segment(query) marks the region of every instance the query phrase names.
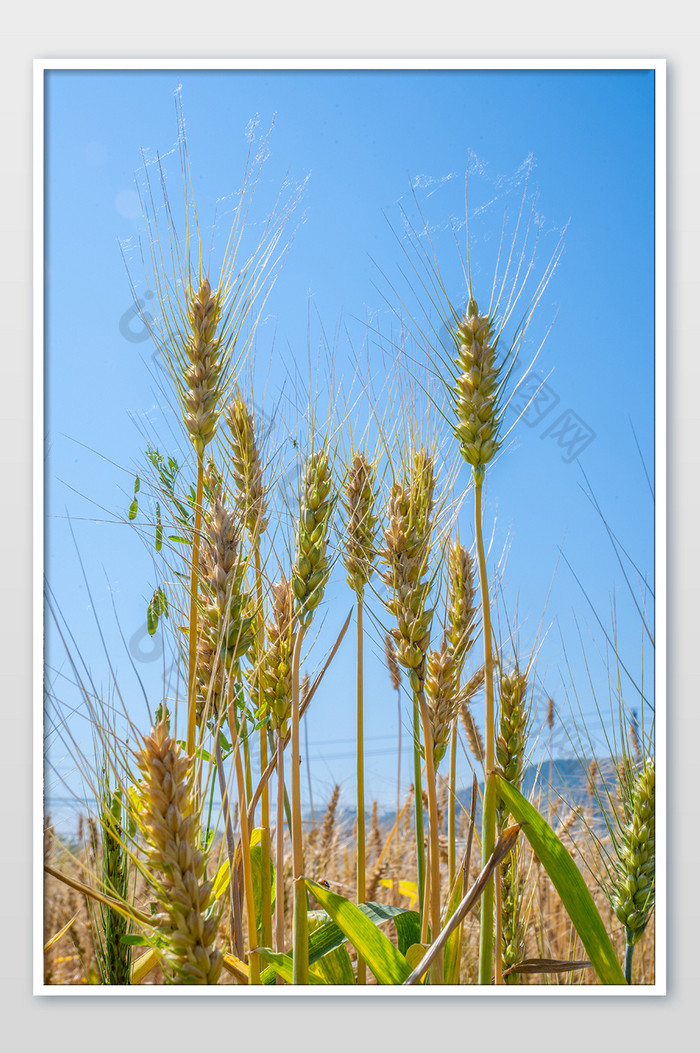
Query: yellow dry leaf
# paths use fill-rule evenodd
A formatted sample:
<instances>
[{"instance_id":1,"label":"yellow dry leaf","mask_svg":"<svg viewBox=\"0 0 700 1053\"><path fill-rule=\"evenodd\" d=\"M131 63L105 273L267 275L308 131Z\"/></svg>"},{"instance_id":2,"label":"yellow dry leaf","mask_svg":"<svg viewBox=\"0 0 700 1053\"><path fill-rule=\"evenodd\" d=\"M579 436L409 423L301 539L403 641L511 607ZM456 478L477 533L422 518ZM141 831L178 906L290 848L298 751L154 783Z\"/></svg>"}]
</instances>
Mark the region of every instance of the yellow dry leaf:
<instances>
[{"instance_id":1,"label":"yellow dry leaf","mask_svg":"<svg viewBox=\"0 0 700 1053\"><path fill-rule=\"evenodd\" d=\"M414 908L418 901L418 890L416 882L400 879L398 883L398 888L399 894L410 898L410 909ZM394 889L394 882L390 879L381 879L379 884L389 889Z\"/></svg>"}]
</instances>

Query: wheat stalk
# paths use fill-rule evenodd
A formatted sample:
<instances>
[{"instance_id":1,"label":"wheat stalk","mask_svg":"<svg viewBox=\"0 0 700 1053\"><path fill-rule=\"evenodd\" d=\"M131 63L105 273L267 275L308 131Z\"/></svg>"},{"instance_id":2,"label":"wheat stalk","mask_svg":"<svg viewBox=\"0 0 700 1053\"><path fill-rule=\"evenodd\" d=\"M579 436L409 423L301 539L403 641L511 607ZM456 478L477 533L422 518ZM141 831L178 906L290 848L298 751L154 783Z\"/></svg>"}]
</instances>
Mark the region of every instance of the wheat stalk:
<instances>
[{"instance_id":1,"label":"wheat stalk","mask_svg":"<svg viewBox=\"0 0 700 1053\"><path fill-rule=\"evenodd\" d=\"M364 607L364 591L373 571L376 525L374 483L375 469L362 452L356 452L349 467L344 493L345 521L345 542L343 556L348 583L356 595L357 625L356 722L357 840L357 903L364 902L366 897L365 846L364 751L364 712L363 703L364 681L363 621ZM357 958L357 984L362 987L366 982L366 964L361 955Z\"/></svg>"}]
</instances>

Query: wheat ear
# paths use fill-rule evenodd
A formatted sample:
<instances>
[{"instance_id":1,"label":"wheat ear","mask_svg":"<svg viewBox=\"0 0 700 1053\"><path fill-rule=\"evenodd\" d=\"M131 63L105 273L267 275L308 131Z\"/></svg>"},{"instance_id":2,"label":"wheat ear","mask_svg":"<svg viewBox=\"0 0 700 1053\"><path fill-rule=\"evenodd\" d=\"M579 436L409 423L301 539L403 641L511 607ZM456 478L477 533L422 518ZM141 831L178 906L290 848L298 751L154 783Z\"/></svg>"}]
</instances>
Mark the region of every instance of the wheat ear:
<instances>
[{"instance_id":1,"label":"wheat ear","mask_svg":"<svg viewBox=\"0 0 700 1053\"><path fill-rule=\"evenodd\" d=\"M241 395L239 393L228 405L223 413L229 428L228 434L232 455L232 472L237 490L237 498L240 506L242 519L251 538L255 540L266 531L268 526L266 493L253 416Z\"/></svg>"},{"instance_id":2,"label":"wheat ear","mask_svg":"<svg viewBox=\"0 0 700 1053\"><path fill-rule=\"evenodd\" d=\"M413 696L413 718L415 806L415 821L419 907L423 914L425 891L425 868L422 799L419 696L423 691L433 612L426 605L430 590L428 563L431 542L435 479L433 458L422 447L413 453L408 477L392 485L386 512L386 523L380 557L385 569L381 576L390 593L384 605L397 622L390 630L399 663L406 669Z\"/></svg>"},{"instance_id":3,"label":"wheat ear","mask_svg":"<svg viewBox=\"0 0 700 1053\"><path fill-rule=\"evenodd\" d=\"M517 789L521 789L527 720L526 696L527 679L516 667L510 675L502 674L500 678L500 699L499 730L496 742L496 754L499 766L506 780ZM501 959L503 972L524 958L524 933L521 917L521 893L519 877L519 854L516 846L500 866L500 897ZM503 831L508 819L508 810L499 798L497 816L498 831ZM504 981L508 984L517 984L517 974L509 974Z\"/></svg>"},{"instance_id":4,"label":"wheat ear","mask_svg":"<svg viewBox=\"0 0 700 1053\"><path fill-rule=\"evenodd\" d=\"M612 901L616 916L625 927L626 940L625 973L627 982L631 983L633 949L645 930L654 908L655 892L655 759L650 757L636 777L632 790L631 818L624 831L622 846L619 856L619 877L613 892Z\"/></svg>"},{"instance_id":5,"label":"wheat ear","mask_svg":"<svg viewBox=\"0 0 700 1053\"><path fill-rule=\"evenodd\" d=\"M168 947L167 957L179 982L186 984L217 984L222 967L222 956L214 945L219 923L218 911L211 911L213 899L211 882L206 879L205 856L198 844L198 815L194 807L192 776L192 758L182 754L179 746L169 733L164 719L151 732L137 756L137 763L143 774L143 809L140 818L146 837L149 863L161 876L157 894L162 910L158 916L159 930Z\"/></svg>"},{"instance_id":6,"label":"wheat ear","mask_svg":"<svg viewBox=\"0 0 700 1053\"><path fill-rule=\"evenodd\" d=\"M196 711L196 722L200 727L207 716L217 722L223 714L222 700L225 681L230 678L236 679L240 662L255 640L251 614L252 600L245 587L246 565L241 553L240 521L236 512L229 511L224 504L221 484L215 472L209 471L207 480L212 496L210 507L203 524L199 574L201 595L198 603L197 668L198 695Z\"/></svg>"},{"instance_id":7,"label":"wheat ear","mask_svg":"<svg viewBox=\"0 0 700 1053\"><path fill-rule=\"evenodd\" d=\"M308 926L307 922L308 898L303 875L303 840L301 810L299 732L300 708L299 673L301 648L305 632L322 597L329 574L327 551L328 532L334 500L331 496L332 481L328 450L324 448L312 453L308 460L304 478L297 532L296 555L292 576L292 586L295 597L298 625L292 657L291 766L291 802L294 891L293 917L294 949L293 983L308 984Z\"/></svg>"}]
</instances>

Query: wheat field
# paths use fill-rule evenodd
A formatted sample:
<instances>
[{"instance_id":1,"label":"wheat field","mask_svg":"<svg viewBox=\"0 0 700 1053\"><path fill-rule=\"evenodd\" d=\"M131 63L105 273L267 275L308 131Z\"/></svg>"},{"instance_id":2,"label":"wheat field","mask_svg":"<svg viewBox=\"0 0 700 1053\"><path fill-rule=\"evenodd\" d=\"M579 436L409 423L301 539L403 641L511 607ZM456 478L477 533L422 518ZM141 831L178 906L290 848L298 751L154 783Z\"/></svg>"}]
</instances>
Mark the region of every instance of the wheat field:
<instances>
[{"instance_id":1,"label":"wheat field","mask_svg":"<svg viewBox=\"0 0 700 1053\"><path fill-rule=\"evenodd\" d=\"M538 213L523 192L516 230L490 283L472 276L468 177L464 239L457 248L469 295L463 311L445 281L428 225L406 226L407 282L415 301L387 282L403 332L383 345L382 374L337 377L318 356L287 406L283 430L264 429L251 384L257 329L273 285L292 257L289 239L300 194L286 186L250 239L243 234L266 157L268 138L249 156L224 249L213 263L202 242L183 118L179 108L179 146L185 198L184 219L168 198L167 180L158 168L144 189L142 273L128 272L135 301L144 275L154 296L142 319L160 355L174 427L188 455L174 457L166 442L146 444L124 519L152 555L156 578L146 614L149 635L169 640L177 668L159 697L147 697L148 721L138 718L115 678L108 692L97 686L65 626L65 649L93 738L94 754L79 749L72 734L73 707L52 696L61 734L96 803L69 838L45 821L44 985L196 985L205 987L328 986L501 987L655 984L655 733L647 696L625 698L616 681L623 658L612 648L608 669L615 729L606 770L587 750L587 730L577 724L580 762L591 778L588 799L565 807L543 779L531 793L523 780L544 729L535 727L538 640L525 648L489 540L489 477L520 421L506 418L527 353L526 334L561 260L562 240L543 262L537 252ZM354 653L355 772L352 807L339 816L336 786L323 818L313 822L303 804L301 750L305 713L322 696L340 647ZM412 791L406 796L397 770L396 823L388 822L365 793L365 720L379 688L364 675L369 648L387 655L381 705L398 706L410 745ZM474 787L458 783L458 759L469 757ZM50 594L46 607L60 629L61 607ZM538 761L545 776L551 752Z\"/></svg>"}]
</instances>

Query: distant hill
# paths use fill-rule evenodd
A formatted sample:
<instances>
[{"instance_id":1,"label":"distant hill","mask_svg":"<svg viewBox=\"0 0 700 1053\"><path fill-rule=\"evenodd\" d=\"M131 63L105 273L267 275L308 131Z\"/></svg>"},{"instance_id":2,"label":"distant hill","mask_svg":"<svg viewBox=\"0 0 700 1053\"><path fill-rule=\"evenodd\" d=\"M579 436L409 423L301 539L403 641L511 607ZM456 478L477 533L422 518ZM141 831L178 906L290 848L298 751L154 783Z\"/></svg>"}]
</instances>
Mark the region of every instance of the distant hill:
<instances>
[{"instance_id":1,"label":"distant hill","mask_svg":"<svg viewBox=\"0 0 700 1053\"><path fill-rule=\"evenodd\" d=\"M537 806L543 815L548 815L550 803L554 815L561 820L575 807L584 809L594 828L603 825L602 811L595 797L589 794L589 778L590 762L572 758L560 758L552 761L550 786L550 767L548 759L540 765L531 765L524 771L522 793ZM597 763L613 795L616 777L613 761L609 758ZM336 821L348 830L355 823L355 810L347 806L336 811ZM471 801L471 786L461 788L456 795L460 806L468 813ZM396 821L396 810L385 810L378 815L380 825L384 828L390 828ZM601 800L605 801L607 797L599 775L597 777L597 787ZM476 815L477 827L481 821L481 802L478 798ZM370 823L370 812L366 809L366 824ZM479 784L481 794L483 790L483 779ZM317 812L317 820L321 817Z\"/></svg>"}]
</instances>

